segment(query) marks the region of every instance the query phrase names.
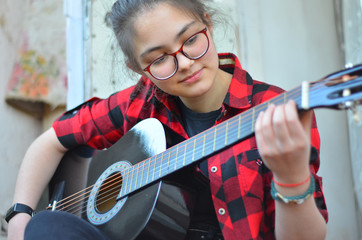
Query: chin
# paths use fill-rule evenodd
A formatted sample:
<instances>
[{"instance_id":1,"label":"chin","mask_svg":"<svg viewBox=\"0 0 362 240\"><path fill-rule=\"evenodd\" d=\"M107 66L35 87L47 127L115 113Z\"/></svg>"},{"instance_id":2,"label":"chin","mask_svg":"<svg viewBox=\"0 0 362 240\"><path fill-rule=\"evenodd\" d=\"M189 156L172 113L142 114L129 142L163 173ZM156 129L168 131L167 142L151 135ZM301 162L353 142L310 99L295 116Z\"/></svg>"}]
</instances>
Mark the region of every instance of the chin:
<instances>
[{"instance_id":1,"label":"chin","mask_svg":"<svg viewBox=\"0 0 362 240\"><path fill-rule=\"evenodd\" d=\"M194 98L200 97L204 95L211 89L211 85L209 84L205 84L201 82L198 82L200 83L193 85L195 86L191 86L183 92L185 93L181 95L185 96L183 97Z\"/></svg>"}]
</instances>

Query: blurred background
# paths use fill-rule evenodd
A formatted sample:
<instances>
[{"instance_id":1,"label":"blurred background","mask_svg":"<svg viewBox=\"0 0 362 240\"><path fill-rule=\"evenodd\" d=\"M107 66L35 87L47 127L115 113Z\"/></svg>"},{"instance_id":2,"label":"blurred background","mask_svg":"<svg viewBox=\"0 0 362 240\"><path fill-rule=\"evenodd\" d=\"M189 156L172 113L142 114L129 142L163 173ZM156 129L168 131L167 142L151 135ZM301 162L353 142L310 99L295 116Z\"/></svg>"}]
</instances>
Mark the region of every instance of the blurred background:
<instances>
[{"instance_id":1,"label":"blurred background","mask_svg":"<svg viewBox=\"0 0 362 240\"><path fill-rule=\"evenodd\" d=\"M33 140L51 125L52 121L64 111L73 107L93 96L104 97L135 83L138 77L127 70L124 66L122 55L112 34L106 15L115 0L1 0L0 11L0 193L1 239L6 239L7 225L4 220L4 216L11 203L18 169L26 150ZM342 69L348 64L362 63L362 0L287 0L276 0L272 1L260 0L214 0L209 3L219 11L225 20L216 24L214 35L217 47L219 52L234 52L241 60L242 66L256 79L280 86L287 90L300 85L302 81L315 81L331 73ZM350 240L362 239L362 222L361 218L362 194L362 127L354 122L351 112L325 109L317 109L316 113L321 139L321 165L319 173L324 179L324 191L329 212L329 218L327 239Z\"/></svg>"}]
</instances>

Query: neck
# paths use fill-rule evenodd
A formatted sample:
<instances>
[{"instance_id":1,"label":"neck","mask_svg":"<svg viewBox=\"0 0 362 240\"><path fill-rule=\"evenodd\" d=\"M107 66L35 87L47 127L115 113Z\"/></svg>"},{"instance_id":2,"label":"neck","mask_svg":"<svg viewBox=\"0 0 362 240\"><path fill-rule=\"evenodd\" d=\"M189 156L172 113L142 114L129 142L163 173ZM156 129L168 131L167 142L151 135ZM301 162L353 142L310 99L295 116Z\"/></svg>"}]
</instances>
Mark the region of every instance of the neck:
<instances>
[{"instance_id":1,"label":"neck","mask_svg":"<svg viewBox=\"0 0 362 240\"><path fill-rule=\"evenodd\" d=\"M201 96L196 98L186 98L180 97L185 106L192 110L196 112L203 113L214 111L220 109L222 105L229 88L232 77L232 75L219 69L213 85L212 86L209 91Z\"/></svg>"}]
</instances>

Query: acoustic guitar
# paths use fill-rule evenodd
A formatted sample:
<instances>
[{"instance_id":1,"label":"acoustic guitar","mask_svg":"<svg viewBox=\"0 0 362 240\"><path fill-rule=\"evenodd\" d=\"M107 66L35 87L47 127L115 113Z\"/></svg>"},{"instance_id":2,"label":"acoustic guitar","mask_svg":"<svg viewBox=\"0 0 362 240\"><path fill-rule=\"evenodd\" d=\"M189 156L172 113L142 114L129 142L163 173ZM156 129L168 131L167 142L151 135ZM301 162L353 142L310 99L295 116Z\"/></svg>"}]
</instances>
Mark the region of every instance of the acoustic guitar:
<instances>
[{"instance_id":1,"label":"acoustic guitar","mask_svg":"<svg viewBox=\"0 0 362 240\"><path fill-rule=\"evenodd\" d=\"M162 125L157 119L147 119L140 122L110 148L97 154L92 162L88 176L89 187L79 192L61 200L49 207L54 210L71 211L77 209L92 224L100 228L111 239L151 239L184 239L187 230L194 205L192 189L180 185L174 182L168 182L166 177L239 142L248 138L254 134L255 122L259 112L266 110L269 104L273 103L277 105L285 103L289 100L294 100L299 111L303 111L316 108L349 109L353 111L355 120L360 121L357 106L362 103L362 64L329 75L315 82L305 82L300 86L289 91L281 94L272 99L231 118L193 137L166 149L166 136ZM76 207L81 203L82 208Z\"/></svg>"}]
</instances>

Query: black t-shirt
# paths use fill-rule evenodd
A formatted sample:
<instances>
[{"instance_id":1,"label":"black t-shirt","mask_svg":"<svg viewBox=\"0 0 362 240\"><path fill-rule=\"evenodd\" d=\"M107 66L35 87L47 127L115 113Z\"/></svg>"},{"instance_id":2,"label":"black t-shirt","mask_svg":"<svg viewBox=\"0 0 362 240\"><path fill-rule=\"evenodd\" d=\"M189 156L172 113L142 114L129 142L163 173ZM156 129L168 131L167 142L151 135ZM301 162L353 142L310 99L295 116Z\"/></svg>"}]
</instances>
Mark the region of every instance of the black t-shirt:
<instances>
[{"instance_id":1,"label":"black t-shirt","mask_svg":"<svg viewBox=\"0 0 362 240\"><path fill-rule=\"evenodd\" d=\"M196 179L198 191L197 195L195 208L191 222L190 228L208 228L210 225L217 228L217 232L221 232L214 208L211 196L210 186L208 181L197 181ZM207 113L199 113L195 112L188 108L180 101L179 102L180 106L185 128L189 136L191 137L213 126L216 120L221 113L221 109ZM202 160L198 165L202 173L208 178L207 160Z\"/></svg>"}]
</instances>

